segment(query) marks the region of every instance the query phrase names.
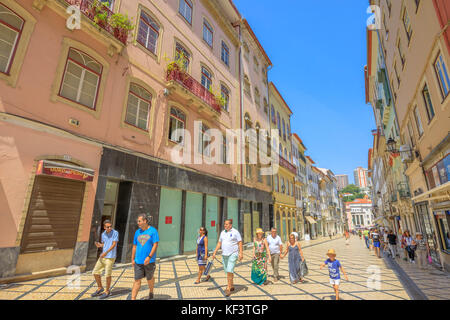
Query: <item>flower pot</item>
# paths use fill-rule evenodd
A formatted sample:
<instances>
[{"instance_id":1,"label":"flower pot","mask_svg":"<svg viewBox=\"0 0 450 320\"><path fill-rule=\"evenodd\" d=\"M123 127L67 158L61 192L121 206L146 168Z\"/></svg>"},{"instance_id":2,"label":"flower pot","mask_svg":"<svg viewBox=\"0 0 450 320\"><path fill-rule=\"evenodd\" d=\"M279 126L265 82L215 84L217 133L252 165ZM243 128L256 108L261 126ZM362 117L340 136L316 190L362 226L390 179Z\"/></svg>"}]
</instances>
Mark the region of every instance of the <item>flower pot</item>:
<instances>
[{"instance_id":1,"label":"flower pot","mask_svg":"<svg viewBox=\"0 0 450 320\"><path fill-rule=\"evenodd\" d=\"M113 29L113 33L116 38L123 43L126 44L128 36L128 31L122 28L114 27Z\"/></svg>"}]
</instances>

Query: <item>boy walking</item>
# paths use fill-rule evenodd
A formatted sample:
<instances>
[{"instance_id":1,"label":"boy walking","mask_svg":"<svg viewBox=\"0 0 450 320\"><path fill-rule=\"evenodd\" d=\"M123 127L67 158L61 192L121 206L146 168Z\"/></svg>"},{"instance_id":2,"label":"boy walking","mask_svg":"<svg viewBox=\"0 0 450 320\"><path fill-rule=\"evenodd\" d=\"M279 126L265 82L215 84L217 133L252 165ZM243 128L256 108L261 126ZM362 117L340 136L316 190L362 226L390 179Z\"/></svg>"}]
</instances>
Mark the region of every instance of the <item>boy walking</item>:
<instances>
[{"instance_id":1,"label":"boy walking","mask_svg":"<svg viewBox=\"0 0 450 320\"><path fill-rule=\"evenodd\" d=\"M94 297L99 296L102 300L110 296L110 291L112 272L112 268L114 264L116 258L117 252L117 245L119 237L119 233L115 230L112 229L112 224L110 220L105 220L103 224L105 230L101 236L101 243L95 241L96 248L102 248L102 253L99 258L92 272L97 283L98 289L90 296ZM106 292L102 285L101 276L103 270L105 270L106 282Z\"/></svg>"},{"instance_id":2,"label":"boy walking","mask_svg":"<svg viewBox=\"0 0 450 320\"><path fill-rule=\"evenodd\" d=\"M336 298L336 300L339 300L339 294L340 274L340 270L344 273L345 279L345 280L349 281L346 273L339 260L336 260L336 254L334 249L329 249L327 253L328 258L320 267L320 269L323 269L323 267L328 266L330 278L330 283L333 287L335 292Z\"/></svg>"}]
</instances>

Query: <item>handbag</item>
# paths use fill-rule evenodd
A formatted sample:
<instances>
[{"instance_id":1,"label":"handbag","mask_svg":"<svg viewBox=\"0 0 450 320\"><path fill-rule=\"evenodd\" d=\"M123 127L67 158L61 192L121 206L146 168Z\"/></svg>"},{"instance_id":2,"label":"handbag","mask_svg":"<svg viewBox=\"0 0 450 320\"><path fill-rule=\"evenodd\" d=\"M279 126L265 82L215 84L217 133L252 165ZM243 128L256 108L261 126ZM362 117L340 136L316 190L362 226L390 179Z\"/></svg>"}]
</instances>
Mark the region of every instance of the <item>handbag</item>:
<instances>
[{"instance_id":1,"label":"handbag","mask_svg":"<svg viewBox=\"0 0 450 320\"><path fill-rule=\"evenodd\" d=\"M212 261L208 261L207 266L206 266L203 274L206 275L208 275L211 269L212 269L213 261L211 260Z\"/></svg>"},{"instance_id":2,"label":"handbag","mask_svg":"<svg viewBox=\"0 0 450 320\"><path fill-rule=\"evenodd\" d=\"M432 264L432 259L430 255L428 255L428 260L429 264Z\"/></svg>"},{"instance_id":3,"label":"handbag","mask_svg":"<svg viewBox=\"0 0 450 320\"><path fill-rule=\"evenodd\" d=\"M302 278L308 275L309 272L308 269L306 262L306 258L304 261L301 261L301 276Z\"/></svg>"}]
</instances>

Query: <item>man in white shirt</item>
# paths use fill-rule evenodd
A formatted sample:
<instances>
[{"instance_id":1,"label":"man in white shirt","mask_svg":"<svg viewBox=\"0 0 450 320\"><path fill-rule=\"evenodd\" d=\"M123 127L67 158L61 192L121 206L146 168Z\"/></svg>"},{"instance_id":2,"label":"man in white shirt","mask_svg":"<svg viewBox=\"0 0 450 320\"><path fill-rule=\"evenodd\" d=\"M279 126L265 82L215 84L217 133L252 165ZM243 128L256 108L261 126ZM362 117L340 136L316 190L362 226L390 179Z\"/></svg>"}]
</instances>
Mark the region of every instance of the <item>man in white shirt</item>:
<instances>
[{"instance_id":1,"label":"man in white shirt","mask_svg":"<svg viewBox=\"0 0 450 320\"><path fill-rule=\"evenodd\" d=\"M271 262L272 268L274 272L274 280L275 282L280 279L279 278L279 259L280 255L282 252L282 242L281 238L277 235L277 231L275 227L274 226L271 230L271 234L267 237L267 241L268 243L271 256Z\"/></svg>"},{"instance_id":2,"label":"man in white shirt","mask_svg":"<svg viewBox=\"0 0 450 320\"><path fill-rule=\"evenodd\" d=\"M237 259L242 262L243 256L243 250L242 239L240 233L236 229L232 228L232 220L229 219L225 221L224 226L225 230L221 232L218 243L213 253L212 257L213 261L217 252L222 247L222 253L223 263L224 269L227 274L227 288L225 291L225 295L228 297L234 289L233 283L234 269Z\"/></svg>"}]
</instances>

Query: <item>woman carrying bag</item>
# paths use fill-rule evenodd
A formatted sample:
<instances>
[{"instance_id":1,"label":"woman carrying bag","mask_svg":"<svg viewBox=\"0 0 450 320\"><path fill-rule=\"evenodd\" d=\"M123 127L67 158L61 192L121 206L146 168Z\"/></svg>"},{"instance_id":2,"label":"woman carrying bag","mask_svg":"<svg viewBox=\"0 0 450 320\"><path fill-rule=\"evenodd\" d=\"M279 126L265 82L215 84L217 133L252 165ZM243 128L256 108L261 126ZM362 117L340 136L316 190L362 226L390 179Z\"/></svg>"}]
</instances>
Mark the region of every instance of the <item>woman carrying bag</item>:
<instances>
[{"instance_id":1,"label":"woman carrying bag","mask_svg":"<svg viewBox=\"0 0 450 320\"><path fill-rule=\"evenodd\" d=\"M415 248L414 241L409 232L410 231L405 231L405 238L406 250L408 253L410 263L415 263Z\"/></svg>"},{"instance_id":2,"label":"woman carrying bag","mask_svg":"<svg viewBox=\"0 0 450 320\"><path fill-rule=\"evenodd\" d=\"M289 271L290 279L291 283L295 284L299 282L304 282L301 268L302 264L305 260L301 248L300 243L295 240L295 237L292 233L289 237L289 241L287 244L284 254L279 258L283 259L289 253L288 265L289 263Z\"/></svg>"},{"instance_id":3,"label":"woman carrying bag","mask_svg":"<svg viewBox=\"0 0 450 320\"><path fill-rule=\"evenodd\" d=\"M254 240L254 244L253 257L252 265L251 278L253 282L259 285L267 285L267 258L269 263L271 263L271 257L269 248L267 240L264 237L264 231L259 227L256 231L256 236Z\"/></svg>"},{"instance_id":4,"label":"woman carrying bag","mask_svg":"<svg viewBox=\"0 0 450 320\"><path fill-rule=\"evenodd\" d=\"M201 227L199 230L199 236L197 240L197 247L196 251L197 257L197 261L199 268L197 281L193 283L195 284L199 284L201 280L202 274L204 273L207 262L208 254L207 247L208 249L208 239L207 235L208 233L205 227ZM208 281L210 279L210 275L207 275L205 281Z\"/></svg>"}]
</instances>

